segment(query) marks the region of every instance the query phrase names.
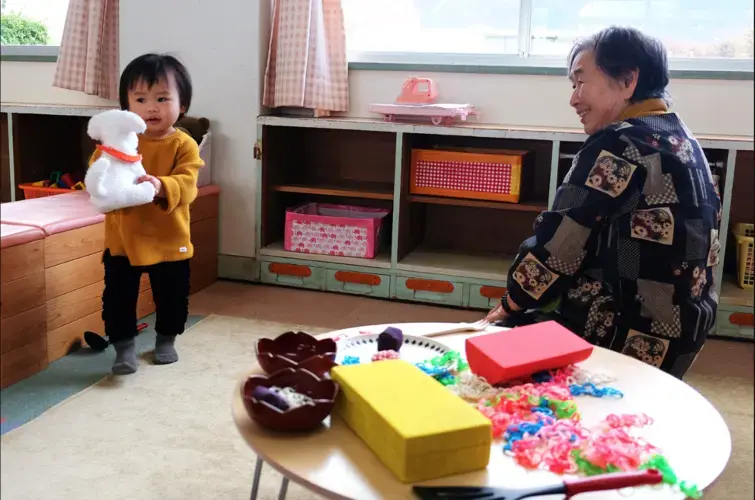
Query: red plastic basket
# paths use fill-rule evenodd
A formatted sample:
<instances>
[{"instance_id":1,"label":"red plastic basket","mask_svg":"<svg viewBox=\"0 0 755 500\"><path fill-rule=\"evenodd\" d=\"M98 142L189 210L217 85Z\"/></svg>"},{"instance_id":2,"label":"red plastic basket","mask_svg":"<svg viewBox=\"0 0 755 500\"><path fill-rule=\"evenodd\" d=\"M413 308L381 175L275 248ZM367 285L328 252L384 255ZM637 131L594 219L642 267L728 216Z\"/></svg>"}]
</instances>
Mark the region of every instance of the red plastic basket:
<instances>
[{"instance_id":1,"label":"red plastic basket","mask_svg":"<svg viewBox=\"0 0 755 500\"><path fill-rule=\"evenodd\" d=\"M75 190L64 188L56 188L50 187L34 186L33 183L23 183L18 186L24 192L24 199L29 199L45 197L68 193L74 192Z\"/></svg>"}]
</instances>

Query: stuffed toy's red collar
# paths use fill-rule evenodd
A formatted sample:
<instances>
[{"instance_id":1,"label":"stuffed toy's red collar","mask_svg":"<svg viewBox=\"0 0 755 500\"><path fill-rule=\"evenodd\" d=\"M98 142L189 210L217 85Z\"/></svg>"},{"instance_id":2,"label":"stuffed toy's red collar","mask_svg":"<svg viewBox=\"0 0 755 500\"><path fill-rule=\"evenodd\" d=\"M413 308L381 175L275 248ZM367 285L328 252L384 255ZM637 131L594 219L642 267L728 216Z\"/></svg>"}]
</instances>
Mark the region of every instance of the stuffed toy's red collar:
<instances>
[{"instance_id":1,"label":"stuffed toy's red collar","mask_svg":"<svg viewBox=\"0 0 755 500\"><path fill-rule=\"evenodd\" d=\"M116 149L100 144L98 144L95 148L106 153L122 161L129 163L134 163L138 162L142 160L142 155L130 155Z\"/></svg>"}]
</instances>

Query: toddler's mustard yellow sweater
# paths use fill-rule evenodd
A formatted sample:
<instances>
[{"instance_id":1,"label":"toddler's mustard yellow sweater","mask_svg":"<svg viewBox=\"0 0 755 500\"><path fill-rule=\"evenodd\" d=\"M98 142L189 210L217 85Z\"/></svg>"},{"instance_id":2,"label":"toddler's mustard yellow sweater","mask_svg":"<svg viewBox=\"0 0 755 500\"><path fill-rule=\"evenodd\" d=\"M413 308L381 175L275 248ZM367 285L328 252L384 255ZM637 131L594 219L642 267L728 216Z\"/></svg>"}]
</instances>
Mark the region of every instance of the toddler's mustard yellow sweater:
<instances>
[{"instance_id":1,"label":"toddler's mustard yellow sweater","mask_svg":"<svg viewBox=\"0 0 755 500\"><path fill-rule=\"evenodd\" d=\"M158 140L140 135L138 151L142 156L142 163L147 173L158 178L163 186L163 194L150 204L117 210L106 214L105 223L105 246L113 256L127 256L132 266L147 266L162 262L182 260L193 257L193 247L190 237L190 223L189 206L197 196L197 186L198 170L205 165L199 154L199 149L195 141L183 131L177 131ZM90 165L102 154L97 149L90 159Z\"/></svg>"}]
</instances>

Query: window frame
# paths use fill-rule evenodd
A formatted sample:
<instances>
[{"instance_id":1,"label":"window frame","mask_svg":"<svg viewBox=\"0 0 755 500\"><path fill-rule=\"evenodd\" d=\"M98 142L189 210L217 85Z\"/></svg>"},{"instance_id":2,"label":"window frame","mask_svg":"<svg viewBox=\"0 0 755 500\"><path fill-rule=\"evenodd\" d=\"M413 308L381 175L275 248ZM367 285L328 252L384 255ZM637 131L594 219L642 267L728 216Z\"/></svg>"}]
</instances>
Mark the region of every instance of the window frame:
<instances>
[{"instance_id":1,"label":"window frame","mask_svg":"<svg viewBox=\"0 0 755 500\"><path fill-rule=\"evenodd\" d=\"M490 74L557 75L566 75L566 56L535 55L531 54L531 27L533 0L520 0L519 21L519 54L481 54L469 53L463 54L408 52L347 51L348 66L350 70L402 71L421 71ZM753 59L692 58L668 58L670 74L672 78L741 80L754 80L755 66Z\"/></svg>"},{"instance_id":2,"label":"window frame","mask_svg":"<svg viewBox=\"0 0 755 500\"><path fill-rule=\"evenodd\" d=\"M0 48L0 60L5 61L32 62L56 62L59 52L59 45L2 45Z\"/></svg>"}]
</instances>

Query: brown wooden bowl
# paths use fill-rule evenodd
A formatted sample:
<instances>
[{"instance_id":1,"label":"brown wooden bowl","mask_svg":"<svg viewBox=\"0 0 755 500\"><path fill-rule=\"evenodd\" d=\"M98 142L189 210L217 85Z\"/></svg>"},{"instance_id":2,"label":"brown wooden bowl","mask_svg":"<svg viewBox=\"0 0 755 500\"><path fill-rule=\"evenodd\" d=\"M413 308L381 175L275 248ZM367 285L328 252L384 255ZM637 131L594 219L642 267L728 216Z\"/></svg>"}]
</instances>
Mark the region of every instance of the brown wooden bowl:
<instances>
[{"instance_id":1,"label":"brown wooden bowl","mask_svg":"<svg viewBox=\"0 0 755 500\"><path fill-rule=\"evenodd\" d=\"M297 368L309 371L321 379L331 379L330 371L334 367L339 365L328 355L317 355L309 358L298 364Z\"/></svg>"},{"instance_id":2,"label":"brown wooden bowl","mask_svg":"<svg viewBox=\"0 0 755 500\"><path fill-rule=\"evenodd\" d=\"M334 362L336 355L336 342L332 339L318 339L304 332L298 332L288 331L273 339L267 338L260 339L255 345L255 349L257 360L264 371L270 375L284 368L296 368L304 361L314 356L323 356Z\"/></svg>"},{"instance_id":3,"label":"brown wooden bowl","mask_svg":"<svg viewBox=\"0 0 755 500\"><path fill-rule=\"evenodd\" d=\"M271 431L284 432L300 432L312 430L318 427L327 416L332 412L339 389L338 385L330 379L323 379L304 369L285 368L269 376L252 376L248 378L242 389L242 395L245 407L249 415L258 425ZM256 386L271 387L291 387L299 393L308 396L314 400L315 405L306 405L289 409L284 411L264 401L260 401L253 397L253 392Z\"/></svg>"}]
</instances>

